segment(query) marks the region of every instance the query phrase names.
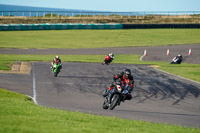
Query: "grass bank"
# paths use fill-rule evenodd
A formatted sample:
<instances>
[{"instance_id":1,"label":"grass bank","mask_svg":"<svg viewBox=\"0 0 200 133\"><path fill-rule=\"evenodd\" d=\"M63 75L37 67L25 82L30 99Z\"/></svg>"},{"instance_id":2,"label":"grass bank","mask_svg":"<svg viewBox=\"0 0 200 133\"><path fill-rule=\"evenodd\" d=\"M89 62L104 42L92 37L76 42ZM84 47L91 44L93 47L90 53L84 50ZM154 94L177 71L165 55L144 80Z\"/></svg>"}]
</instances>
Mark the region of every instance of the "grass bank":
<instances>
[{"instance_id":1,"label":"grass bank","mask_svg":"<svg viewBox=\"0 0 200 133\"><path fill-rule=\"evenodd\" d=\"M200 129L191 128L174 125L161 124L157 123L153 123L141 121L122 119L115 117L98 116L94 115L77 112L73 112L44 107L35 105L30 99L30 98L21 94L16 93L1 89L0 90L0 132L5 133L23 133L21 132L28 133L26 132L36 133L40 132L45 133L91 133L95 132L96 133L101 133L105 132L110 133L114 133L112 132L119 133L123 132L126 133L158 133L162 132L163 133L200 133Z\"/></svg>"},{"instance_id":2,"label":"grass bank","mask_svg":"<svg viewBox=\"0 0 200 133\"><path fill-rule=\"evenodd\" d=\"M0 48L92 48L113 47L119 47L142 46L159 46L163 45L182 44L189 44L200 43L200 29L136 29L132 30L65 30L43 31L0 31Z\"/></svg>"},{"instance_id":3,"label":"grass bank","mask_svg":"<svg viewBox=\"0 0 200 133\"><path fill-rule=\"evenodd\" d=\"M168 63L170 62L160 62L140 61L140 55L118 55L114 56L116 57L113 63L133 64L143 64L154 65L158 65L161 67L157 68L177 75L194 80L200 82L200 64L189 64L183 63L179 65L172 65ZM16 61L42 61L51 62L55 55L11 55L1 54L0 57L1 62L0 63L0 70L8 70L12 69L9 67ZM104 55L60 55L60 59L61 58L63 62L91 62L100 63L103 61L104 57ZM126 58L126 60L123 59Z\"/></svg>"}]
</instances>

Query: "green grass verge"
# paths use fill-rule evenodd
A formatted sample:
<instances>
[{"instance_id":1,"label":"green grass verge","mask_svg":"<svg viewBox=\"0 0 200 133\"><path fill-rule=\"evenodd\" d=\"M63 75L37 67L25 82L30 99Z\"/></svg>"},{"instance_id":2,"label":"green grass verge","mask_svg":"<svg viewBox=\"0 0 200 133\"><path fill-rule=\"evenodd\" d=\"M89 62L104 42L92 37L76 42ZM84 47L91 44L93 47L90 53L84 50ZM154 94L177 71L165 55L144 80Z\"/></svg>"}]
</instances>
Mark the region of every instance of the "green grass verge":
<instances>
[{"instance_id":1,"label":"green grass verge","mask_svg":"<svg viewBox=\"0 0 200 133\"><path fill-rule=\"evenodd\" d=\"M0 48L92 48L113 47L118 47L141 46L151 46L179 44L189 44L200 43L200 29L134 29L130 30L65 30L43 31L0 31Z\"/></svg>"},{"instance_id":2,"label":"green grass verge","mask_svg":"<svg viewBox=\"0 0 200 133\"><path fill-rule=\"evenodd\" d=\"M143 64L154 65L158 65L161 67L157 68L177 75L194 80L200 82L200 64L189 64L183 63L179 65L173 64L173 65L168 62L158 62L142 61L141 63L140 59L139 61L140 55L116 55L114 60L113 63L133 64ZM1 62L0 63L0 70L10 70L10 66L16 61L44 61L51 62L55 55L11 55L1 54L0 57ZM103 60L105 55L60 55L60 59L61 58L63 62L90 62L101 63Z\"/></svg>"},{"instance_id":3,"label":"green grass verge","mask_svg":"<svg viewBox=\"0 0 200 133\"><path fill-rule=\"evenodd\" d=\"M98 116L96 115L80 113L81 112L75 112L60 110L52 108L44 107L35 105L30 99L29 97L13 92L2 89L0 89L0 132L3 133L30 133L28 132L35 133L95 133L123 133L155 133L200 133L200 129L184 127L176 125L171 125L139 121L134 120L122 119L115 117Z\"/></svg>"},{"instance_id":4,"label":"green grass verge","mask_svg":"<svg viewBox=\"0 0 200 133\"><path fill-rule=\"evenodd\" d=\"M200 64L190 64L182 63L181 65L177 64L173 64L173 65L170 64L166 65L162 65L161 63L161 67L158 68L160 69L170 73L181 76L182 77L189 78L187 79L192 79L192 80L200 82Z\"/></svg>"}]
</instances>

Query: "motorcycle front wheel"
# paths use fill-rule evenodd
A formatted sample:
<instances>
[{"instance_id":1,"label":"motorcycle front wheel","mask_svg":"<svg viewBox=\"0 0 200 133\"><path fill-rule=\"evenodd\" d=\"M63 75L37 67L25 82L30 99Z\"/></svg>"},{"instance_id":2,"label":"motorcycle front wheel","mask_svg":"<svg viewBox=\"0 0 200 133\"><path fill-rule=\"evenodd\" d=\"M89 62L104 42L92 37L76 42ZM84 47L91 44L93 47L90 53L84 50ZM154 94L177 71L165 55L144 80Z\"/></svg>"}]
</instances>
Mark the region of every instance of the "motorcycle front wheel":
<instances>
[{"instance_id":1,"label":"motorcycle front wheel","mask_svg":"<svg viewBox=\"0 0 200 133\"><path fill-rule=\"evenodd\" d=\"M55 72L54 73L54 77L57 77L57 74L59 73Z\"/></svg>"},{"instance_id":2,"label":"motorcycle front wheel","mask_svg":"<svg viewBox=\"0 0 200 133\"><path fill-rule=\"evenodd\" d=\"M108 109L109 107L107 101L105 100L102 106L103 109Z\"/></svg>"},{"instance_id":3,"label":"motorcycle front wheel","mask_svg":"<svg viewBox=\"0 0 200 133\"><path fill-rule=\"evenodd\" d=\"M111 105L110 103L109 109L112 110L117 106L120 96L119 94L114 94L111 100Z\"/></svg>"}]
</instances>

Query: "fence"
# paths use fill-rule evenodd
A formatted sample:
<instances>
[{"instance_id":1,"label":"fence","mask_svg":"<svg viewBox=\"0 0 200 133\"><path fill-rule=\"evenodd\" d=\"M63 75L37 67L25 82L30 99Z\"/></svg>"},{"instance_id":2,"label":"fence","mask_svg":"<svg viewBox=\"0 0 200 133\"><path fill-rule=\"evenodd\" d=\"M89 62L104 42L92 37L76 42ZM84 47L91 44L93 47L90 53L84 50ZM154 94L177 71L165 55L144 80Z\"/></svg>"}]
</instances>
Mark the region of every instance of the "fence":
<instances>
[{"instance_id":1,"label":"fence","mask_svg":"<svg viewBox=\"0 0 200 133\"><path fill-rule=\"evenodd\" d=\"M67 11L1 11L0 14L0 23L3 24L24 24L45 23L111 23L132 24L188 24L192 23L195 24L199 24L200 22L200 11L190 11L168 12L89 12Z\"/></svg>"}]
</instances>

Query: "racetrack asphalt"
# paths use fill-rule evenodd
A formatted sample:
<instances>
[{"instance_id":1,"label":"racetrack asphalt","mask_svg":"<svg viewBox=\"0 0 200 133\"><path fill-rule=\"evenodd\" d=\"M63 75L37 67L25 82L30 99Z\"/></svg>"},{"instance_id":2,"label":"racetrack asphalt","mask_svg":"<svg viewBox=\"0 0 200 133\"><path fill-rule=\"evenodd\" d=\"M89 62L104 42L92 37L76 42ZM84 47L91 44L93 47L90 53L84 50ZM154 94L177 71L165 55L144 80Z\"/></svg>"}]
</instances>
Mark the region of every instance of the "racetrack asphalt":
<instances>
[{"instance_id":1,"label":"racetrack asphalt","mask_svg":"<svg viewBox=\"0 0 200 133\"><path fill-rule=\"evenodd\" d=\"M177 45L161 46L157 46L149 47L151 46L135 47L131 47L105 48L95 48L75 49L20 49L12 48L14 49L4 48L0 48L0 54L24 54L51 55L99 55L104 55L112 52L113 53L117 55L120 54L133 54L142 55L144 54L144 50L146 49L147 55L143 60L156 61L165 61L170 62L174 56L178 56L176 55L181 54L183 55L183 62L187 63L200 64L200 44L192 44L188 45L184 44L186 45ZM190 48L191 50L192 55L188 56L189 50ZM168 48L169 50L169 55L167 55L166 56Z\"/></svg>"},{"instance_id":2,"label":"racetrack asphalt","mask_svg":"<svg viewBox=\"0 0 200 133\"><path fill-rule=\"evenodd\" d=\"M146 65L136 65L118 64L102 65L99 63L92 63L64 62L62 71L57 77L53 77L49 63L41 62L32 63L32 71L30 75L28 74L0 73L0 88L3 88L28 95L34 98L37 102L40 105L57 108L65 110L77 111L99 115L104 115L113 116L130 119L140 120L163 123L174 124L191 127L195 127L200 128L200 84L197 82L193 82L189 80L178 77L174 75L168 74ZM135 80L135 87L133 93L133 100L123 102L113 110L106 110L102 109L103 98L102 95L103 90L108 87L112 80L113 75L121 71L126 68L131 69ZM183 56L187 57L186 62L199 64L199 62L194 60L200 58L199 51L200 45L196 44L194 45L184 45L180 47L167 46L161 47L147 48L147 56L142 59L145 60L151 58L155 58L155 60L160 60L165 61L170 59L166 54L166 49L173 47L169 56L174 56L182 51ZM132 48L132 54L143 54L144 47ZM117 53L119 54L124 49L124 53L130 54L129 48L121 48ZM101 51L103 55L110 52L110 48L105 50L104 53ZM188 49L192 48L192 55L188 56ZM163 60L161 59L167 56L167 59ZM156 48L155 52L149 52L155 50L153 49ZM0 48L1 54L3 54L2 51ZM23 55L23 52L19 53ZM85 53L79 53L80 55ZM52 54L57 54L50 52ZM194 56L197 58L192 58Z\"/></svg>"}]
</instances>

